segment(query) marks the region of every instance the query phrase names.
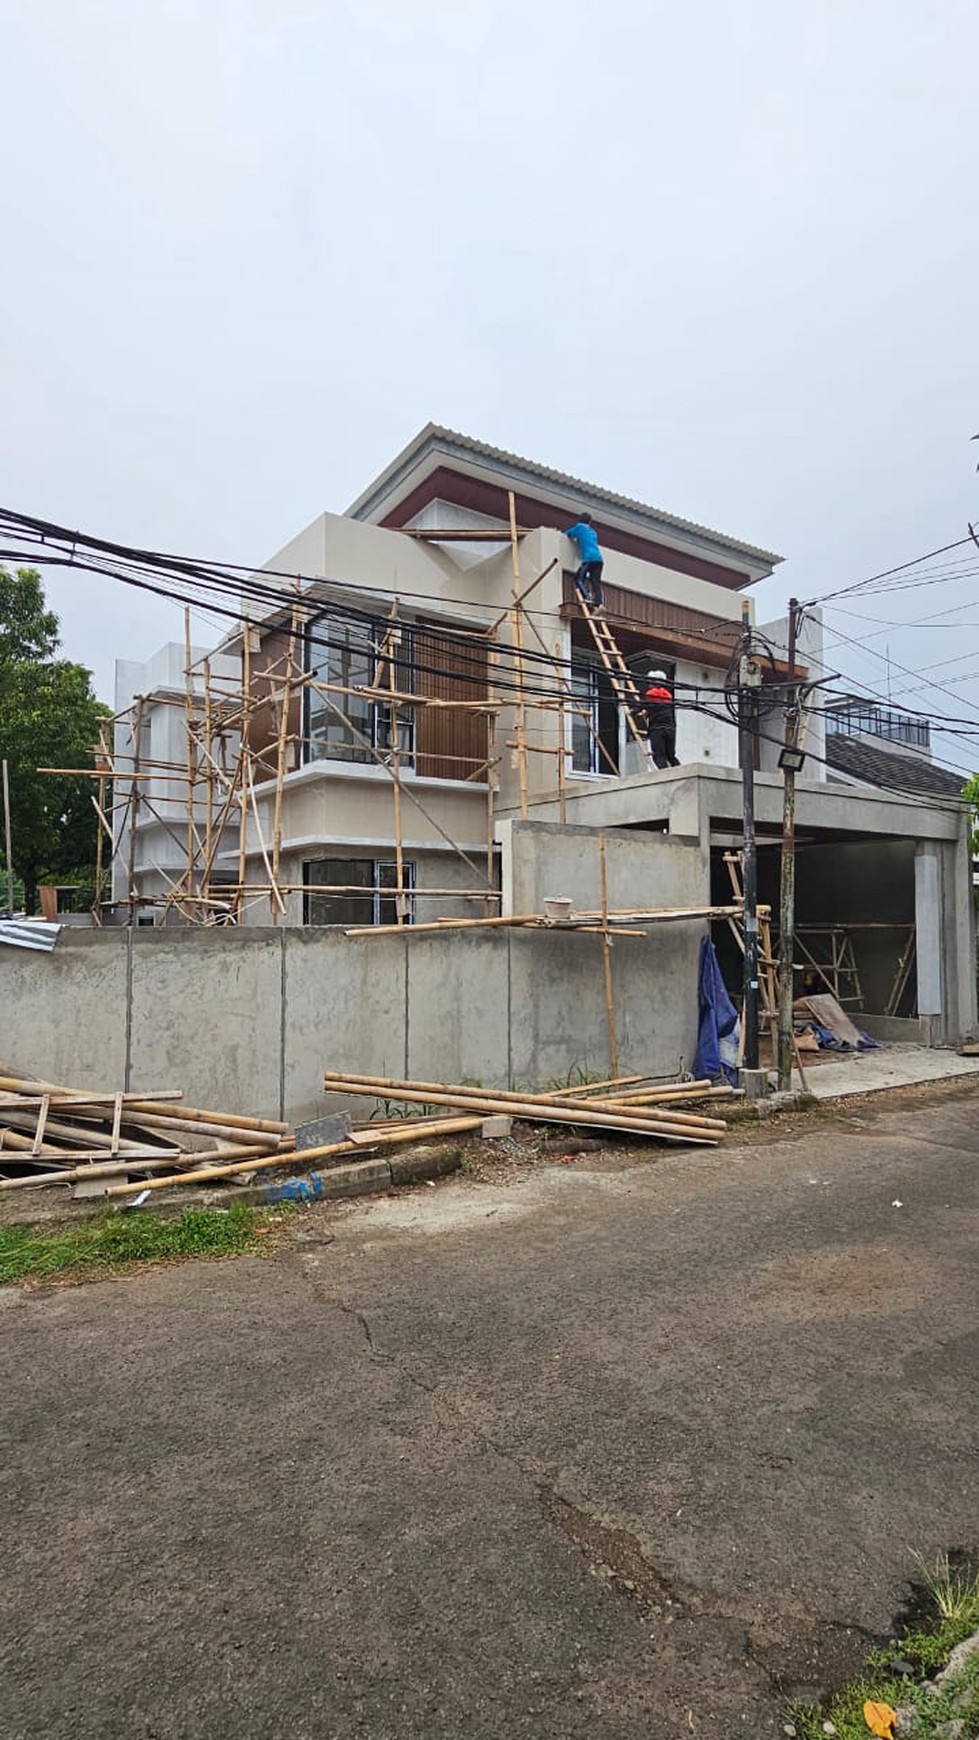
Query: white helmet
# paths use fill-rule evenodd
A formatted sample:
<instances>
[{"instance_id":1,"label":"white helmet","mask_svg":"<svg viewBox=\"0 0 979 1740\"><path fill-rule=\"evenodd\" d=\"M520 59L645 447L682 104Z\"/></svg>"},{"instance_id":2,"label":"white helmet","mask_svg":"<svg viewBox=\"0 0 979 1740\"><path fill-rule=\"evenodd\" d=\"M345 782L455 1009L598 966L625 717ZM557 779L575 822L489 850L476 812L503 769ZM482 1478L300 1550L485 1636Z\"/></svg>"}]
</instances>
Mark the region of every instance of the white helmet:
<instances>
[{"instance_id":1,"label":"white helmet","mask_svg":"<svg viewBox=\"0 0 979 1740\"><path fill-rule=\"evenodd\" d=\"M657 669L647 671L647 680L659 680L665 682L669 681L667 675L664 671Z\"/></svg>"}]
</instances>

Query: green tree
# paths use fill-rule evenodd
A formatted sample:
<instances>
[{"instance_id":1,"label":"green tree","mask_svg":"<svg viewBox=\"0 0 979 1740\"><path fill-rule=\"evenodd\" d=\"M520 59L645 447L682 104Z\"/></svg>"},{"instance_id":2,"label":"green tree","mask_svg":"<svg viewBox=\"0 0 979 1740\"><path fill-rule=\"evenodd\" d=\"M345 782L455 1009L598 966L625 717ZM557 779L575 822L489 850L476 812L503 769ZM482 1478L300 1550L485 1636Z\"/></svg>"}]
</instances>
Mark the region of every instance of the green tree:
<instances>
[{"instance_id":1,"label":"green tree","mask_svg":"<svg viewBox=\"0 0 979 1740\"><path fill-rule=\"evenodd\" d=\"M40 577L33 569L19 569L13 573L0 567L0 757L8 761L13 864L16 875L23 881L26 911L36 912L39 882L92 877L98 821L91 800L91 779L38 774L38 766L92 767L100 720L109 712L93 695L91 673L81 665L54 657L60 638L58 618L47 609ZM0 851L6 871L5 846L0 839ZM0 903L6 899L5 880Z\"/></svg>"},{"instance_id":2,"label":"green tree","mask_svg":"<svg viewBox=\"0 0 979 1740\"><path fill-rule=\"evenodd\" d=\"M974 774L964 785L962 793L963 800L972 807L971 846L974 857L979 855L979 774Z\"/></svg>"}]
</instances>

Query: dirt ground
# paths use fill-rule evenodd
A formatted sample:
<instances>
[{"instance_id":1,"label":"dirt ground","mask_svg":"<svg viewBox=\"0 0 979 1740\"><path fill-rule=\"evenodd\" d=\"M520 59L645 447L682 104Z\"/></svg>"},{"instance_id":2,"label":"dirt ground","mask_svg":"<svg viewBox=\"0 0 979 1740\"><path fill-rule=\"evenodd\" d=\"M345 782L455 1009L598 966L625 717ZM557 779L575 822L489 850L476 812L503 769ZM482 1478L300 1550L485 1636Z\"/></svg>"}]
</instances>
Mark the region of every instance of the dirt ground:
<instances>
[{"instance_id":1,"label":"dirt ground","mask_svg":"<svg viewBox=\"0 0 979 1740\"><path fill-rule=\"evenodd\" d=\"M624 1740L781 1735L788 1699L820 1693L851 1674L871 1641L889 1633L922 1558L979 1545L977 1201L979 1090L914 1090L771 1120L714 1149L483 1154L461 1175L402 1194L299 1212L268 1257L186 1265L88 1286L1 1291L3 1578L0 1587L0 1729L7 1740L341 1740L360 1735Z\"/></svg>"}]
</instances>

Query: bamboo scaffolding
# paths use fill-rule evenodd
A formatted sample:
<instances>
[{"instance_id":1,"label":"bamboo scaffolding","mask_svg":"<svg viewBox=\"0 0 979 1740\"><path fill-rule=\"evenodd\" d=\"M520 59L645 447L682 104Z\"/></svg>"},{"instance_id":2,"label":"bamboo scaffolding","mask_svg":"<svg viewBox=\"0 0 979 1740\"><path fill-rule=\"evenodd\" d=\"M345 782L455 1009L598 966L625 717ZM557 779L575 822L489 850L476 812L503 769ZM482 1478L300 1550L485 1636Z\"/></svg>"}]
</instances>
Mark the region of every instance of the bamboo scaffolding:
<instances>
[{"instance_id":1,"label":"bamboo scaffolding","mask_svg":"<svg viewBox=\"0 0 979 1740\"><path fill-rule=\"evenodd\" d=\"M208 653L194 661L188 613L184 620L184 689L138 697L117 716L133 735L132 765L118 767L104 738L97 768L88 771L104 797L106 779L115 777L128 797L130 854L124 883L130 924L147 909L201 924L244 919L246 907L267 895L274 924L284 916L288 899L298 891L339 898L361 885L312 884L287 874L284 797L294 745L304 742L302 729L290 730L297 697L316 694L344 725L354 745L389 776L391 790L395 925L345 928L376 936L390 930L422 934L426 927L407 923L409 907L423 897L482 903L485 919L501 918L497 886L498 716L505 707L514 719L514 731L503 735L514 751L521 816L529 813L529 757L557 756L555 781L559 817L567 818L568 720L581 718L614 772L617 768L566 672L561 644L549 647L526 602L559 563L555 557L523 585L515 500L508 492L507 523L498 540L509 547L510 601L483 630L488 648L484 696L419 695L412 680L399 681L396 637L401 633L398 599L389 597L390 617L368 684L330 683L331 670L305 669L297 649L306 636L310 617L322 602L319 594L292 597L259 627L242 618L239 672L223 676ZM406 763L401 714L440 709L486 719L486 754L478 757L439 750L439 760L459 763L460 776L486 783L485 862L479 864L423 801ZM404 804L411 803L434 837L455 852L472 876L472 887L427 889L409 884ZM617 915L608 909L607 889L596 910L575 914L573 928L601 935L611 1051L617 1053L611 942L616 932L640 935L639 913ZM150 703L182 709L186 752L181 759L148 758L140 726ZM140 814L149 818L178 849L183 867L175 873L165 852L157 864L145 847L137 869L135 825ZM524 644L529 632L549 664L555 693L544 697L528 689ZM381 751L353 722L349 703L356 697L386 716L388 745ZM183 796L184 836L181 846L167 816L146 789L150 780L169 784ZM508 622L515 693L505 699L499 695L497 633ZM118 859L110 819L100 799L99 863ZM530 710L542 720L555 720L557 743L531 741ZM651 923L714 915L710 909L662 911L651 914ZM154 869L164 885L152 891L136 886L143 869ZM230 876L230 833L237 826L237 875ZM272 650L258 636L281 636L281 644Z\"/></svg>"}]
</instances>

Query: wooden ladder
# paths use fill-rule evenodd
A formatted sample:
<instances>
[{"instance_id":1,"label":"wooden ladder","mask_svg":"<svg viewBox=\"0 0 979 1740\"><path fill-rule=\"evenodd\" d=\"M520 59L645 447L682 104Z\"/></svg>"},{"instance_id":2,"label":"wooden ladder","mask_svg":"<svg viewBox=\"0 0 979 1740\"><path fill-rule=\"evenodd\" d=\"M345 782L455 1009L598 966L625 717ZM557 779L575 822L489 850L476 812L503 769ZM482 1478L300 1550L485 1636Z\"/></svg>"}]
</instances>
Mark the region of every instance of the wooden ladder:
<instances>
[{"instance_id":1,"label":"wooden ladder","mask_svg":"<svg viewBox=\"0 0 979 1740\"><path fill-rule=\"evenodd\" d=\"M642 751L648 768L655 766L646 736L637 721L636 715L644 706L643 700L632 673L624 658L608 623L604 617L595 615L591 607L579 594L578 603L590 630L601 661L609 677L611 686L617 702L625 711L627 724L632 736Z\"/></svg>"}]
</instances>

